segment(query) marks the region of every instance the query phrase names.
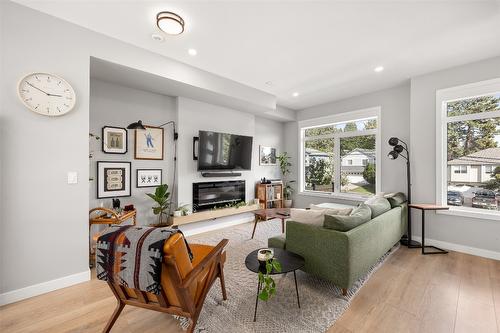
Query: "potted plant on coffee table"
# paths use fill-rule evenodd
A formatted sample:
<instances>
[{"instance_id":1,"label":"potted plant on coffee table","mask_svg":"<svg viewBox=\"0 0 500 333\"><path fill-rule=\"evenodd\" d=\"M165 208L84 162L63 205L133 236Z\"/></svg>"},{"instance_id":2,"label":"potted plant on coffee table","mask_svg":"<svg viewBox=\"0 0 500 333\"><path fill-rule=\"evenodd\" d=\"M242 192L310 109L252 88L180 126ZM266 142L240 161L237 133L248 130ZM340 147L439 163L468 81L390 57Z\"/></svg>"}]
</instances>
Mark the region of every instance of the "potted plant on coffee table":
<instances>
[{"instance_id":1,"label":"potted plant on coffee table","mask_svg":"<svg viewBox=\"0 0 500 333\"><path fill-rule=\"evenodd\" d=\"M288 178L291 173L290 168L292 165L290 161L291 156L288 156L287 152L283 152L282 154L278 155L278 159L281 172L282 176L283 185L284 207L289 208L292 206L292 195L295 189L290 185L296 181L293 180L288 180Z\"/></svg>"}]
</instances>

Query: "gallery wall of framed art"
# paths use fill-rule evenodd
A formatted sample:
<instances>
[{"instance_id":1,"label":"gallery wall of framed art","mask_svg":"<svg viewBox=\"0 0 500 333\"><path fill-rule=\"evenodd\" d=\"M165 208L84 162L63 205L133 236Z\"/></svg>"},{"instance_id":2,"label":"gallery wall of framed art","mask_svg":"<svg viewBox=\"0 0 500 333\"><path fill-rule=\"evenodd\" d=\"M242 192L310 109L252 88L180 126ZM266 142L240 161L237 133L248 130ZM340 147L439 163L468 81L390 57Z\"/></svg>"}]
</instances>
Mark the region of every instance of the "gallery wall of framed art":
<instances>
[{"instance_id":1,"label":"gallery wall of framed art","mask_svg":"<svg viewBox=\"0 0 500 333\"><path fill-rule=\"evenodd\" d=\"M104 126L102 129L102 152L109 154L126 154L128 149L128 136L127 129L125 128L109 126Z\"/></svg>"},{"instance_id":2,"label":"gallery wall of framed art","mask_svg":"<svg viewBox=\"0 0 500 333\"><path fill-rule=\"evenodd\" d=\"M134 152L134 159L147 160L163 160L164 156L164 130L163 128L148 126L143 126L147 129L135 129Z\"/></svg>"}]
</instances>

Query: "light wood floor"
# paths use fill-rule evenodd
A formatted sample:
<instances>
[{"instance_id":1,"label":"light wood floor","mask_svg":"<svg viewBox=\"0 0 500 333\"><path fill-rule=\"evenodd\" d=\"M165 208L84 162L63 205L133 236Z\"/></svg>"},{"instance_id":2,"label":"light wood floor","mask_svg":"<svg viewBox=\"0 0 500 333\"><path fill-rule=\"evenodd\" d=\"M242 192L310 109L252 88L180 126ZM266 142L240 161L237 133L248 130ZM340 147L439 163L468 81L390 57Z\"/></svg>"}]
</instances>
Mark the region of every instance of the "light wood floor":
<instances>
[{"instance_id":1,"label":"light wood floor","mask_svg":"<svg viewBox=\"0 0 500 333\"><path fill-rule=\"evenodd\" d=\"M491 332L500 333L500 261L491 260L454 252L447 255L423 256L416 250L401 248L375 273L355 297L350 307L336 323L329 329L327 333L372 332ZM115 300L106 284L96 279L88 282L39 296L0 308L0 332L100 332L115 306ZM173 333L182 332L175 321L167 315L141 309L126 307L114 327L114 332L169 332Z\"/></svg>"}]
</instances>

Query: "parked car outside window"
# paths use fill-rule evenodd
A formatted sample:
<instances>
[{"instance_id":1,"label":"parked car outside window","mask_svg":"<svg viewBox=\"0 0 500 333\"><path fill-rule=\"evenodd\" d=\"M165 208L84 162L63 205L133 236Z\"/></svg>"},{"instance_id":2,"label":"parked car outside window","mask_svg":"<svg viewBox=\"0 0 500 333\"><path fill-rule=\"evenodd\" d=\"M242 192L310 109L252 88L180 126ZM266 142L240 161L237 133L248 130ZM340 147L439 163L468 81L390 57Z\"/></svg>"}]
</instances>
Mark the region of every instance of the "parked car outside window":
<instances>
[{"instance_id":1,"label":"parked car outside window","mask_svg":"<svg viewBox=\"0 0 500 333\"><path fill-rule=\"evenodd\" d=\"M497 210L498 206L496 195L494 191L488 190L483 190L476 192L473 198L472 199L472 207L478 208L489 209Z\"/></svg>"},{"instance_id":2,"label":"parked car outside window","mask_svg":"<svg viewBox=\"0 0 500 333\"><path fill-rule=\"evenodd\" d=\"M462 206L464 202L464 197L462 193L458 191L448 191L447 194L447 203L448 205L457 206Z\"/></svg>"}]
</instances>

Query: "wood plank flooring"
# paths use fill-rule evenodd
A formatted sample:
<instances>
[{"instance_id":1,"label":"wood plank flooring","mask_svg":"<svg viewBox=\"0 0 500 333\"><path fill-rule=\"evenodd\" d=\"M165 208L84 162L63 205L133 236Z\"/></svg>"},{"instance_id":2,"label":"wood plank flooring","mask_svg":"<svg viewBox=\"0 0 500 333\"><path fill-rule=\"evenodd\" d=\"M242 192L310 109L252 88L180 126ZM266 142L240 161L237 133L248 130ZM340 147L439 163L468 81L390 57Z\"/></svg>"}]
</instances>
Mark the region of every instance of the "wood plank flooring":
<instances>
[{"instance_id":1,"label":"wood plank flooring","mask_svg":"<svg viewBox=\"0 0 500 333\"><path fill-rule=\"evenodd\" d=\"M421 256L419 251L400 248L370 279L354 298L349 308L337 322L329 329L327 333L382 332L463 332L500 333L500 261L496 261L455 252L451 252L447 255ZM100 332L115 307L115 300L106 284L96 279L88 282L8 305L0 308L0 332ZM168 315L136 308L126 307L114 327L114 332L161 332L182 333L176 322Z\"/></svg>"}]
</instances>

